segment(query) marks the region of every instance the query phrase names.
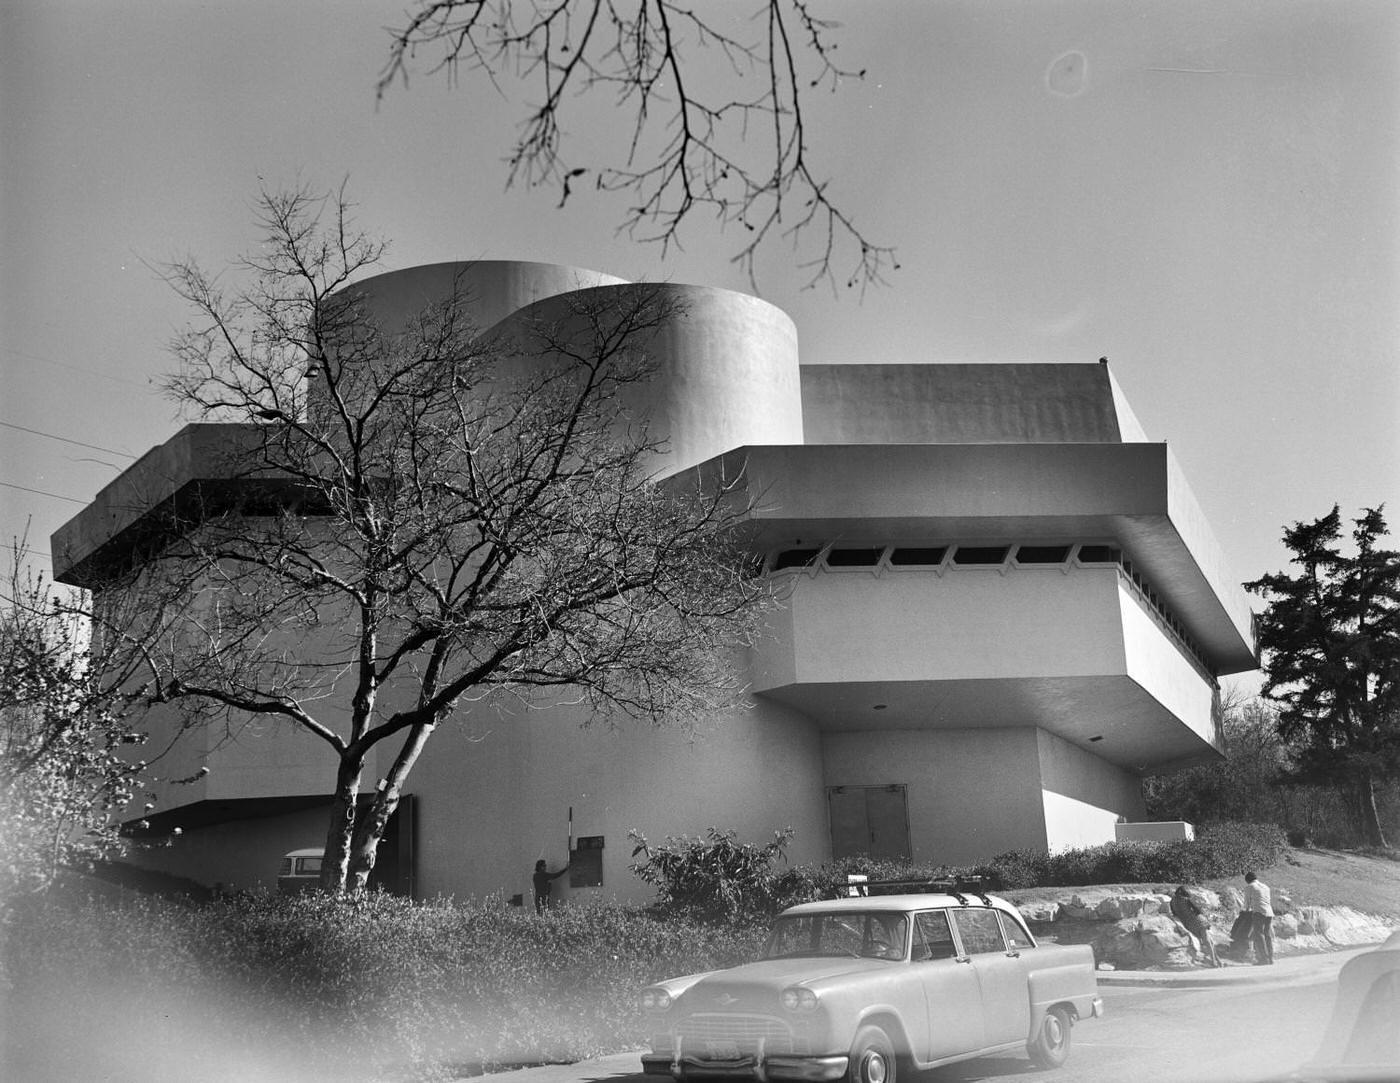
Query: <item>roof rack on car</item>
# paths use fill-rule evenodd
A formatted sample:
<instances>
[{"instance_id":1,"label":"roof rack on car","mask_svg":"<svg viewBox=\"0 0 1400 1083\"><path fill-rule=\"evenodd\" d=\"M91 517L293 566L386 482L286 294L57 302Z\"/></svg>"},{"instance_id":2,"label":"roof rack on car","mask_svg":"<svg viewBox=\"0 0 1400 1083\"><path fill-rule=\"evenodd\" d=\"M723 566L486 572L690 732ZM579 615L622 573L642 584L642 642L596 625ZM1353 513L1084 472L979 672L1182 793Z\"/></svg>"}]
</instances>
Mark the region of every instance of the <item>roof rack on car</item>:
<instances>
[{"instance_id":1,"label":"roof rack on car","mask_svg":"<svg viewBox=\"0 0 1400 1083\"><path fill-rule=\"evenodd\" d=\"M942 879L872 880L862 874L848 874L846 892L848 897L862 897L897 894L934 893L953 895L961 905L968 905L967 895L971 895L979 899L986 905L991 905L983 876L970 876Z\"/></svg>"}]
</instances>

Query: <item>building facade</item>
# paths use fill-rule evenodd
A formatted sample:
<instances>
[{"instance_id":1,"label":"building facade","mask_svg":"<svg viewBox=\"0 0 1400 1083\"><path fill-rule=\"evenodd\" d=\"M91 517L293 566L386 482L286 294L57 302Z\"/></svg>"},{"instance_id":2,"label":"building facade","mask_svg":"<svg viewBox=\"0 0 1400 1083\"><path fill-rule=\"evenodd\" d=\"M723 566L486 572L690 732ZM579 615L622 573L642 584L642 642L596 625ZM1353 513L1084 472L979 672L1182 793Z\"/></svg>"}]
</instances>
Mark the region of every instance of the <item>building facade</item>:
<instances>
[{"instance_id":1,"label":"building facade","mask_svg":"<svg viewBox=\"0 0 1400 1083\"><path fill-rule=\"evenodd\" d=\"M791 826L790 858L801 863L861 852L933 862L973 862L1013 848L1056 849L1112 840L1116 823L1143 819L1142 776L1220 755L1219 676L1255 668L1250 612L1167 445L1148 441L1105 363L801 365L793 322L772 304L732 291L677 285L640 287L592 271L530 263L440 264L377 276L356 287L383 318L406 314L465 282L478 326L502 333L564 313L570 303L663 288L681 303L656 344L662 368L638 408L666 443L660 474L742 460L752 500L755 556L785 589L762 645L737 661L750 688L746 709L685 734L638 725L586 726L579 707L467 709L432 739L380 857L389 885L419 896L526 895L535 860L572 869L555 887L561 898L644 900L650 892L629 870L632 829L654 840L716 827L759 842ZM317 740L282 726L252 722L234 738L196 731L178 743L164 774L200 778L166 794L150 830L162 840L135 860L209 884L272 886L282 853L322 842L334 766ZM52 538L56 579L99 586L101 568L131 552L190 490L225 475L239 425L188 425L125 472Z\"/></svg>"}]
</instances>

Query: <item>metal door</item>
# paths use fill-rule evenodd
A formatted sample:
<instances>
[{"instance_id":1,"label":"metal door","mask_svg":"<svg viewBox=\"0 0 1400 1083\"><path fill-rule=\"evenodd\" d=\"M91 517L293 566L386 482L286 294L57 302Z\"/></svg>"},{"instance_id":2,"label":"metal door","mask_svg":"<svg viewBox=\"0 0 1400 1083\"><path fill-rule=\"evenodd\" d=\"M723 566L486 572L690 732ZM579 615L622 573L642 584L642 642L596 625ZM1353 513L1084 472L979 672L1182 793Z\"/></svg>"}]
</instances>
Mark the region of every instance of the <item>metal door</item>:
<instances>
[{"instance_id":1,"label":"metal door","mask_svg":"<svg viewBox=\"0 0 1400 1083\"><path fill-rule=\"evenodd\" d=\"M880 786L840 786L827 788L833 857L838 858L861 854L890 859L909 859L910 853L906 787L900 783Z\"/></svg>"}]
</instances>

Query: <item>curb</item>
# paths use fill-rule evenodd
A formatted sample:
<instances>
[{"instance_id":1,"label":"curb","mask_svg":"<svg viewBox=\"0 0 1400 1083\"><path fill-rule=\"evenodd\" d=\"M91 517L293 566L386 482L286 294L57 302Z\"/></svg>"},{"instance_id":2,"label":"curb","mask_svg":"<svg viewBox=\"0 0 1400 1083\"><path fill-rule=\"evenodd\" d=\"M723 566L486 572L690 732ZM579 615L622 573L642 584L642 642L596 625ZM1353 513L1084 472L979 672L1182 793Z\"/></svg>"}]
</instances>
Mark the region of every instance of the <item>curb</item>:
<instances>
[{"instance_id":1,"label":"curb","mask_svg":"<svg viewBox=\"0 0 1400 1083\"><path fill-rule=\"evenodd\" d=\"M1344 964L1357 954L1375 949L1378 945L1368 943L1334 951L1291 956L1277 960L1273 966L1259 967L1249 964L1229 966L1219 969L1180 971L1097 971L1096 975L1099 986L1170 987L1196 989L1217 987L1331 981Z\"/></svg>"}]
</instances>

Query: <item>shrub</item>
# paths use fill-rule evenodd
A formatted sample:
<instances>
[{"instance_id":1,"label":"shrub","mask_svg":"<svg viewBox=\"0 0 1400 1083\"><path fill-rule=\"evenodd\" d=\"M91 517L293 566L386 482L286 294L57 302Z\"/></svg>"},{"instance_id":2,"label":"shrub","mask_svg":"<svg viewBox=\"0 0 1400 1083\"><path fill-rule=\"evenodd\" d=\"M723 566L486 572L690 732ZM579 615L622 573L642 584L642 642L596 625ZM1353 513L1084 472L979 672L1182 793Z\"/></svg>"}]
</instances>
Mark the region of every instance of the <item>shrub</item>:
<instances>
[{"instance_id":1,"label":"shrub","mask_svg":"<svg viewBox=\"0 0 1400 1083\"><path fill-rule=\"evenodd\" d=\"M637 831L628 832L635 845L632 856L644 855L644 860L628 866L634 874L657 889L656 907L664 913L684 915L703 921L743 922L770 915L804 894L808 886L801 876L774 871L775 862L786 861L786 847L795 832L790 828L775 832L773 840L762 846L738 841L736 833L710 827L705 837L668 837L665 844L652 845Z\"/></svg>"},{"instance_id":2,"label":"shrub","mask_svg":"<svg viewBox=\"0 0 1400 1083\"><path fill-rule=\"evenodd\" d=\"M319 1064L328 1078L352 1079L453 1077L485 1066L582 1058L639 1044L644 1032L632 1000L637 989L661 978L732 965L756 956L764 931L756 926L708 926L625 907L558 906L542 915L496 902L418 903L382 894L339 900L315 893L293 897L246 895L196 904L136 896L107 899L52 895L41 905L14 907L0 954L0 980L26 995L9 998L24 1019L14 1019L13 1034L37 1044L45 1017L88 1020L110 1017L138 1060L160 1045L150 1034L181 1028L197 1036L204 1057L257 1058L287 1049L297 1064ZM35 1048L36 1063L57 1051Z\"/></svg>"}]
</instances>

